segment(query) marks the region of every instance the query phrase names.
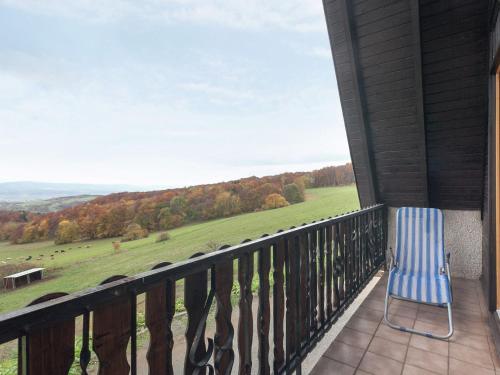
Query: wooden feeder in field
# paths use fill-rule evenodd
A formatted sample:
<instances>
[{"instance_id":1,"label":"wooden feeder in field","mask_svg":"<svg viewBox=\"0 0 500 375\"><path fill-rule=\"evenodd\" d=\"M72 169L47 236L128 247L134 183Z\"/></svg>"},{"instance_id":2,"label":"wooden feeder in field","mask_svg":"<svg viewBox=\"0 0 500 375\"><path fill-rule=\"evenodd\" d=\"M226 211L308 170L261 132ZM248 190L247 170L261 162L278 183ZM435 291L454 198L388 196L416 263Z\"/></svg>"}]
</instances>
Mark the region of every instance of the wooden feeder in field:
<instances>
[{"instance_id":1,"label":"wooden feeder in field","mask_svg":"<svg viewBox=\"0 0 500 375\"><path fill-rule=\"evenodd\" d=\"M20 286L32 283L32 282L41 280L43 277L43 272L44 268L34 268L27 270L10 275L4 277L4 289L14 289Z\"/></svg>"}]
</instances>

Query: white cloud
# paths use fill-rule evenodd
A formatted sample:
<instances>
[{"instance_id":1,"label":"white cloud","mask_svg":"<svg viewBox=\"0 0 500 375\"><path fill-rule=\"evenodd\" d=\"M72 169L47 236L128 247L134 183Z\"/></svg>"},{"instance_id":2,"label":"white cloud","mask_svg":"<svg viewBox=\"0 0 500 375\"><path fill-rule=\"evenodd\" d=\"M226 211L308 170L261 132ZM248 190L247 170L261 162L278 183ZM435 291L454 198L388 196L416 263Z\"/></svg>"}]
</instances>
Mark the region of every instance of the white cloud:
<instances>
[{"instance_id":1,"label":"white cloud","mask_svg":"<svg viewBox=\"0 0 500 375\"><path fill-rule=\"evenodd\" d=\"M197 83L185 83L178 85L182 90L201 93L211 97L216 97L222 100L230 100L234 102L244 100L254 100L257 98L255 94L248 90L238 90L218 85L213 85L209 83L205 82L201 82Z\"/></svg>"},{"instance_id":2,"label":"white cloud","mask_svg":"<svg viewBox=\"0 0 500 375\"><path fill-rule=\"evenodd\" d=\"M332 53L330 49L329 48L321 47L314 47L309 51L310 55L319 57L324 58L330 60L332 60Z\"/></svg>"},{"instance_id":3,"label":"white cloud","mask_svg":"<svg viewBox=\"0 0 500 375\"><path fill-rule=\"evenodd\" d=\"M323 20L323 12L321 0L289 0L285 1L265 0L148 0L141 1L133 0L108 0L104 1L90 0L0 0L0 4L21 9L30 12L78 18L93 22L111 22L131 16L163 22L176 23L180 22L198 24L208 24L226 26L239 29L280 29L304 32L326 31L325 23L317 20Z\"/></svg>"}]
</instances>

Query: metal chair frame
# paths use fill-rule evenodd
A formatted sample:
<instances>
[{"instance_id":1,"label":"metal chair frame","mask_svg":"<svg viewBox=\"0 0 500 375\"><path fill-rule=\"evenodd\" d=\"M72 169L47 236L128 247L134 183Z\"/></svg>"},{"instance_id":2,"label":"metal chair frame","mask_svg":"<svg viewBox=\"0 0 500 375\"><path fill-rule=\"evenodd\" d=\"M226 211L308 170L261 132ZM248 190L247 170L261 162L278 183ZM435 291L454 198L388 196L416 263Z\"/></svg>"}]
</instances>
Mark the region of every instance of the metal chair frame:
<instances>
[{"instance_id":1,"label":"metal chair frame","mask_svg":"<svg viewBox=\"0 0 500 375\"><path fill-rule=\"evenodd\" d=\"M435 304L422 302L389 294L389 283L387 284L386 294L384 308L384 320L387 325L392 328L400 331L412 333L435 339L445 340L451 337L454 331L451 302L444 304ZM435 334L431 332L422 331L407 327L402 326L394 323L389 320L389 299L391 298L418 303L441 307L447 307L448 311L448 333L444 335ZM450 264L449 262L450 258L450 253L447 254L446 269L446 274L448 278L451 293L452 295ZM391 256L389 270L389 274L395 266L394 261L394 256L391 248Z\"/></svg>"}]
</instances>

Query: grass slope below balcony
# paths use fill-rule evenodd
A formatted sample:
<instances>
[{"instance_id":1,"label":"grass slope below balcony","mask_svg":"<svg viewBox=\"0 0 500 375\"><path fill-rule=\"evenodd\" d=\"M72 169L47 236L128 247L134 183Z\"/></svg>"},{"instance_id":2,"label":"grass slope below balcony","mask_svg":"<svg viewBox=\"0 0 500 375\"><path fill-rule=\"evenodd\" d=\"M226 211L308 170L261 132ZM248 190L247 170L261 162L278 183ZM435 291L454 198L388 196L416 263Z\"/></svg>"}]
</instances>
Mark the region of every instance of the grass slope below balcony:
<instances>
[{"instance_id":1,"label":"grass slope below balcony","mask_svg":"<svg viewBox=\"0 0 500 375\"><path fill-rule=\"evenodd\" d=\"M0 293L0 313L23 307L36 298L50 292L73 292L97 285L103 280L112 275L133 275L149 269L156 264L165 261L174 262L187 259L192 254L199 251L205 251L208 242L215 242L219 244L237 244L247 238L255 239L264 233L271 233L307 222L336 215L359 208L356 186L350 186L310 189L306 191L306 202L278 209L240 215L186 226L170 231L171 239L164 242L156 243L157 234L153 233L147 238L121 244L121 250L115 254L112 244L114 239L96 240L56 246L51 242L44 242L20 245L11 245L7 243L0 243L0 262L12 257L6 264L23 263L28 256L33 258L28 262L35 267L46 267L46 280L12 291ZM40 254L44 254L43 260L36 261ZM55 254L54 259L50 260L50 254ZM61 255L60 250L66 250Z\"/></svg>"}]
</instances>

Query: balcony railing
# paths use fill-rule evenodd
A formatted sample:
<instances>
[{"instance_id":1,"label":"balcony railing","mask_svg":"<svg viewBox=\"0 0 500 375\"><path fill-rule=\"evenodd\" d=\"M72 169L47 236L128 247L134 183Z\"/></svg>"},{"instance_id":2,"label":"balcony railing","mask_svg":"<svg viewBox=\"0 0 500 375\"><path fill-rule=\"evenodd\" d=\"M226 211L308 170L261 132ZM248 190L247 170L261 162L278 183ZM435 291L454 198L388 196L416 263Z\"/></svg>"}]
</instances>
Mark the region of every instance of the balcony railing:
<instances>
[{"instance_id":1,"label":"balcony railing","mask_svg":"<svg viewBox=\"0 0 500 375\"><path fill-rule=\"evenodd\" d=\"M149 335L149 346L146 357L149 374L173 374L173 362L183 361L185 374L228 374L233 371L242 374L251 374L253 365L259 374L301 372L301 362L384 262L386 243L386 213L383 205L368 208L283 231L231 247L223 246L220 250L207 254L198 253L186 261L174 264L161 263L149 271L132 277L116 276L109 278L97 287L69 295L55 293L40 298L28 307L0 316L0 344L18 339L18 374L67 374L78 355L82 374L87 374L92 348L98 359L99 374L136 374L138 365L137 322L137 298L144 298L144 316ZM171 325L175 313L176 285L184 287L184 304L187 316L184 358L171 358L175 343ZM216 306L214 338L206 337L207 320L211 319L209 312L215 301ZM236 329L232 324L232 297L238 299L239 320ZM256 315L252 309L252 280L258 280L257 290L258 308ZM75 354L75 329L77 320L81 326L81 349ZM252 342L257 341L257 353L252 355ZM232 288L237 279L240 288ZM233 368L236 359L239 369Z\"/></svg>"}]
</instances>

